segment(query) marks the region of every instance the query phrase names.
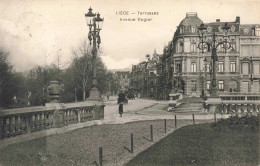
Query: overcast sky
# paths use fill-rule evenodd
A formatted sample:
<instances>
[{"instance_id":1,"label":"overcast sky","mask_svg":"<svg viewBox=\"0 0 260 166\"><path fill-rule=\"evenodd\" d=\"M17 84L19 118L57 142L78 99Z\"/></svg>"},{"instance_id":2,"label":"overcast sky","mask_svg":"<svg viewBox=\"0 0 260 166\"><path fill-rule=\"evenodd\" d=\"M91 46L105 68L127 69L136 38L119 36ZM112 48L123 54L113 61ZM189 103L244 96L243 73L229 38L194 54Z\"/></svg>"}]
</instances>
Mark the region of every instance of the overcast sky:
<instances>
[{"instance_id":1,"label":"overcast sky","mask_svg":"<svg viewBox=\"0 0 260 166\"><path fill-rule=\"evenodd\" d=\"M20 71L27 70L37 65L44 65L53 63L57 63L57 55L61 56L61 63L65 66L69 64L72 58L71 49L79 46L82 41L87 39L88 29L84 14L87 13L90 6L93 8L93 12L99 12L104 19L103 29L101 32L101 47L103 51L102 58L108 69L117 69L130 68L132 64L136 64L141 61L145 60L145 54L153 54L154 48L161 55L163 48L172 38L177 26L185 17L187 12L197 12L199 17L204 22L213 22L217 19L224 21L235 21L236 16L240 16L241 20L241 24L260 24L260 0L92 0L94 1L86 0L0 0L0 47L10 52L10 60L16 70ZM150 18L153 20L146 22L135 21L133 22L122 22L120 18ZM143 12L158 12L159 15L148 16L142 15L138 15L138 11ZM131 14L127 16L117 15L118 11L128 11L136 14Z\"/></svg>"}]
</instances>

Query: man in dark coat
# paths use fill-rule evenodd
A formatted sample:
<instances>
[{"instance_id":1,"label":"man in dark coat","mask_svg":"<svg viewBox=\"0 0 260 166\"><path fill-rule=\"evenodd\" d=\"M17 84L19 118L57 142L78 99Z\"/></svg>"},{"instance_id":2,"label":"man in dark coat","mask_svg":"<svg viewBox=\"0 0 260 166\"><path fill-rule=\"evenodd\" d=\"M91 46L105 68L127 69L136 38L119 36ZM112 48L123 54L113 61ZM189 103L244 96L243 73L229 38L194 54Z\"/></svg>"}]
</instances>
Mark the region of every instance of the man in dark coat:
<instances>
[{"instance_id":1,"label":"man in dark coat","mask_svg":"<svg viewBox=\"0 0 260 166\"><path fill-rule=\"evenodd\" d=\"M119 111L120 117L122 117L123 111L123 104L125 100L125 95L121 90L118 96Z\"/></svg>"}]
</instances>

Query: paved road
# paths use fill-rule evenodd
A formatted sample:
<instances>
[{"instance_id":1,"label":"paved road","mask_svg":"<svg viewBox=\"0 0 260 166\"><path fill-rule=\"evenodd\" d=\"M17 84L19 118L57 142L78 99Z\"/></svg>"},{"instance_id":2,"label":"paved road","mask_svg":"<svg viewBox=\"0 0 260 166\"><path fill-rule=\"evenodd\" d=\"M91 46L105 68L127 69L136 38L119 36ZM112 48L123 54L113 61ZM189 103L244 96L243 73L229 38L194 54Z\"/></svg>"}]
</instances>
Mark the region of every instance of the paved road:
<instances>
[{"instance_id":1,"label":"paved road","mask_svg":"<svg viewBox=\"0 0 260 166\"><path fill-rule=\"evenodd\" d=\"M140 99L138 98L134 100L129 100L128 104L124 104L124 110L123 117L120 117L118 110L117 100L116 96L111 96L109 101L105 101L106 106L104 111L105 115L105 116L104 120L98 121L98 123L103 124L119 124L136 121L145 120L166 119L174 119L175 112L167 112L166 110L167 104L168 106L168 101L160 101L144 99ZM197 119L213 119L215 115L209 114L204 114L200 115L195 115L196 120ZM192 113L188 114L179 114L178 112L177 117L179 119L192 119ZM217 115L217 118L226 117L230 115L228 115Z\"/></svg>"}]
</instances>

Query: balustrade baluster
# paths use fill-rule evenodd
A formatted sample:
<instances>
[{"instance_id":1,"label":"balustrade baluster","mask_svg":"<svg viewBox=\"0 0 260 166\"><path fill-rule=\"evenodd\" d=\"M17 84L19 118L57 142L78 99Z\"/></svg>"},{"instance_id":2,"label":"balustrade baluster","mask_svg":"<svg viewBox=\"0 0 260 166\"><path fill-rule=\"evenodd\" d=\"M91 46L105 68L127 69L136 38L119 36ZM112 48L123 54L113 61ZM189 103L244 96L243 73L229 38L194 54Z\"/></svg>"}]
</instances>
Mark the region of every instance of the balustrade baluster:
<instances>
[{"instance_id":1,"label":"balustrade baluster","mask_svg":"<svg viewBox=\"0 0 260 166\"><path fill-rule=\"evenodd\" d=\"M26 118L24 114L22 115L21 116L21 134L27 133L26 132Z\"/></svg>"},{"instance_id":2,"label":"balustrade baluster","mask_svg":"<svg viewBox=\"0 0 260 166\"><path fill-rule=\"evenodd\" d=\"M77 123L81 121L79 120L78 122L78 115L80 119L80 116L78 112L79 110L79 108L78 108L73 111L74 113L74 123Z\"/></svg>"},{"instance_id":3,"label":"balustrade baluster","mask_svg":"<svg viewBox=\"0 0 260 166\"><path fill-rule=\"evenodd\" d=\"M69 110L68 113L68 124L72 123L71 122L71 110Z\"/></svg>"},{"instance_id":4,"label":"balustrade baluster","mask_svg":"<svg viewBox=\"0 0 260 166\"><path fill-rule=\"evenodd\" d=\"M33 115L33 121L34 119L33 124L33 129L34 127L33 131L37 131L37 115L38 117L37 113Z\"/></svg>"},{"instance_id":5,"label":"balustrade baluster","mask_svg":"<svg viewBox=\"0 0 260 166\"><path fill-rule=\"evenodd\" d=\"M245 109L244 113L248 113L249 112L248 108L248 104L245 104Z\"/></svg>"},{"instance_id":6,"label":"balustrade baluster","mask_svg":"<svg viewBox=\"0 0 260 166\"><path fill-rule=\"evenodd\" d=\"M241 108L241 104L237 104L237 113L240 114L242 113Z\"/></svg>"},{"instance_id":7,"label":"balustrade baluster","mask_svg":"<svg viewBox=\"0 0 260 166\"><path fill-rule=\"evenodd\" d=\"M226 110L227 114L230 114L229 109L229 104L226 104Z\"/></svg>"},{"instance_id":8,"label":"balustrade baluster","mask_svg":"<svg viewBox=\"0 0 260 166\"><path fill-rule=\"evenodd\" d=\"M257 105L255 104L253 104L253 112L256 113L257 107Z\"/></svg>"},{"instance_id":9,"label":"balustrade baluster","mask_svg":"<svg viewBox=\"0 0 260 166\"><path fill-rule=\"evenodd\" d=\"M3 139L4 135L3 134L4 129L3 128L3 118L0 117L0 140Z\"/></svg>"},{"instance_id":10,"label":"balustrade baluster","mask_svg":"<svg viewBox=\"0 0 260 166\"><path fill-rule=\"evenodd\" d=\"M15 136L15 116L12 116L10 119L10 136Z\"/></svg>"},{"instance_id":11,"label":"balustrade baluster","mask_svg":"<svg viewBox=\"0 0 260 166\"><path fill-rule=\"evenodd\" d=\"M9 117L5 117L4 119L3 117L3 129L4 127L3 136L4 138L8 137L8 132L9 128L8 123L9 125Z\"/></svg>"},{"instance_id":12,"label":"balustrade baluster","mask_svg":"<svg viewBox=\"0 0 260 166\"><path fill-rule=\"evenodd\" d=\"M40 114L39 112L39 119L40 123L38 124L40 124L39 128L40 130L44 130L44 116L43 118L44 114L42 111Z\"/></svg>"},{"instance_id":13,"label":"balustrade baluster","mask_svg":"<svg viewBox=\"0 0 260 166\"><path fill-rule=\"evenodd\" d=\"M21 133L21 115L18 114L15 120L15 127L16 135L20 135Z\"/></svg>"},{"instance_id":14,"label":"balustrade baluster","mask_svg":"<svg viewBox=\"0 0 260 166\"><path fill-rule=\"evenodd\" d=\"M49 118L48 117L49 121L50 128L54 127L55 123L54 125L54 112L50 112L48 116ZM62 115L64 116L64 114ZM63 118L64 118L65 117L63 117Z\"/></svg>"},{"instance_id":15,"label":"balustrade baluster","mask_svg":"<svg viewBox=\"0 0 260 166\"><path fill-rule=\"evenodd\" d=\"M250 104L250 113L253 113L253 104Z\"/></svg>"},{"instance_id":16,"label":"balustrade baluster","mask_svg":"<svg viewBox=\"0 0 260 166\"><path fill-rule=\"evenodd\" d=\"M237 108L237 104L234 104L234 111L236 115L238 111Z\"/></svg>"},{"instance_id":17,"label":"balustrade baluster","mask_svg":"<svg viewBox=\"0 0 260 166\"><path fill-rule=\"evenodd\" d=\"M85 108L82 108L80 112L81 112L80 117L81 122L84 122L85 114Z\"/></svg>"},{"instance_id":18,"label":"balustrade baluster","mask_svg":"<svg viewBox=\"0 0 260 166\"><path fill-rule=\"evenodd\" d=\"M66 119L65 125L68 125L69 119L69 110L66 110L65 113L65 121Z\"/></svg>"},{"instance_id":19,"label":"balustrade baluster","mask_svg":"<svg viewBox=\"0 0 260 166\"><path fill-rule=\"evenodd\" d=\"M70 120L71 123L69 124L73 124L74 123L74 119L75 109L72 109L71 112L71 122Z\"/></svg>"},{"instance_id":20,"label":"balustrade baluster","mask_svg":"<svg viewBox=\"0 0 260 166\"><path fill-rule=\"evenodd\" d=\"M73 124L74 118L74 109L72 109L70 113L70 124Z\"/></svg>"},{"instance_id":21,"label":"balustrade baluster","mask_svg":"<svg viewBox=\"0 0 260 166\"><path fill-rule=\"evenodd\" d=\"M45 124L44 127L45 125L45 129L49 129L50 127L50 119L49 112L46 112L44 115L44 120L45 118L44 122Z\"/></svg>"},{"instance_id":22,"label":"balustrade baluster","mask_svg":"<svg viewBox=\"0 0 260 166\"><path fill-rule=\"evenodd\" d=\"M41 123L40 114L42 113L37 113L37 117L36 121L37 125L37 131L41 130L40 129Z\"/></svg>"}]
</instances>

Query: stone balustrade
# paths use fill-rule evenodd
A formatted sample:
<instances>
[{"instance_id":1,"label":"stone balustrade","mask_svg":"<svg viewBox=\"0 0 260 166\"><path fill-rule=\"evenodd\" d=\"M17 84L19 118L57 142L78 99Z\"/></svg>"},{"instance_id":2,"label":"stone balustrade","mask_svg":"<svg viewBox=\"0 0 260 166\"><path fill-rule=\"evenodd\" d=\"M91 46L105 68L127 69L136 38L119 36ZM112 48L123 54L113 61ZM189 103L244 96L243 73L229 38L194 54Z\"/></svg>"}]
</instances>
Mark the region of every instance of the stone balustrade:
<instances>
[{"instance_id":1,"label":"stone balustrade","mask_svg":"<svg viewBox=\"0 0 260 166\"><path fill-rule=\"evenodd\" d=\"M221 102L218 106L216 112L217 113L232 114L236 114L255 113L259 113L260 109L260 93L252 93L234 92L230 92L226 93L220 93Z\"/></svg>"},{"instance_id":2,"label":"stone balustrade","mask_svg":"<svg viewBox=\"0 0 260 166\"><path fill-rule=\"evenodd\" d=\"M50 104L46 104L46 106L36 107L31 107L14 109L0 110L0 139L10 138L18 135L27 134L38 131L45 130L53 128L60 128L69 125L94 120L104 119L104 103L95 104L97 103L80 102L82 103L76 103L64 104L58 103Z\"/></svg>"},{"instance_id":3,"label":"stone balustrade","mask_svg":"<svg viewBox=\"0 0 260 166\"><path fill-rule=\"evenodd\" d=\"M215 113L230 114L245 114L249 113L258 114L260 110L260 104L255 104L257 103L251 104L253 103L249 104L251 103L245 104L246 103L242 104L234 103L235 104L228 103L225 103L218 105L217 112Z\"/></svg>"}]
</instances>

